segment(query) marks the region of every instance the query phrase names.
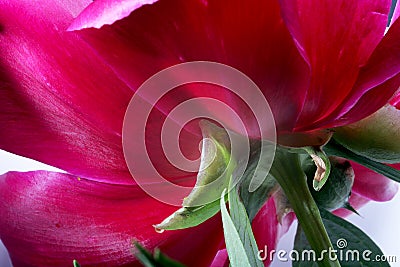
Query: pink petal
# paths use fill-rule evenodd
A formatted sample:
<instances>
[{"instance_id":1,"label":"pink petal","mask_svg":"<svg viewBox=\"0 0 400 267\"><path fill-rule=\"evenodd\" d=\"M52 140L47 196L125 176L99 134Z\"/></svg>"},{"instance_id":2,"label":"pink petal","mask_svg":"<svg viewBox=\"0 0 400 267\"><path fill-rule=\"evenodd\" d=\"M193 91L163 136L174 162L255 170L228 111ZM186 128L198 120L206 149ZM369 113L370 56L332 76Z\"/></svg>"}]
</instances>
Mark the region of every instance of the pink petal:
<instances>
[{"instance_id":1,"label":"pink petal","mask_svg":"<svg viewBox=\"0 0 400 267\"><path fill-rule=\"evenodd\" d=\"M366 198L376 201L388 201L392 199L396 194L398 190L398 184L392 180L354 162L351 163L355 173L355 178L353 187L352 191ZM400 168L400 164L396 164L397 168Z\"/></svg>"},{"instance_id":2,"label":"pink petal","mask_svg":"<svg viewBox=\"0 0 400 267\"><path fill-rule=\"evenodd\" d=\"M343 105L349 106L339 114L345 117L351 117L350 113L359 113L361 112L366 116L370 115L386 103L396 92L400 85L400 79L399 75L400 69L400 20L396 20L389 29L389 30L377 47L366 65L362 68L358 79L353 90L354 94L349 97ZM368 103L369 109L369 114L362 110L366 103ZM356 103L356 99L362 96L361 100ZM349 110L349 107L353 108L346 114L343 114Z\"/></svg>"},{"instance_id":3,"label":"pink petal","mask_svg":"<svg viewBox=\"0 0 400 267\"><path fill-rule=\"evenodd\" d=\"M219 250L210 267L227 267L229 266L229 262L228 255L226 249L221 249L223 250Z\"/></svg>"},{"instance_id":4,"label":"pink petal","mask_svg":"<svg viewBox=\"0 0 400 267\"><path fill-rule=\"evenodd\" d=\"M270 104L280 130L291 130L302 106L308 83L308 68L298 52L289 33L282 22L279 5L276 1L251 0L245 3L241 1L230 1L229 6L220 1L189 1L176 0L172 1L162 1L137 9L127 17L101 29L84 29L79 32L88 42L105 60L119 76L135 91L142 82L160 70L178 63L198 60L219 62L235 67L253 79L263 92ZM202 96L214 98L224 102L243 115L242 106L238 98L227 90L213 86L196 85L185 86L156 105L166 114L173 107L186 100ZM216 113L217 119L229 122L230 118ZM141 95L146 99L146 95Z\"/></svg>"},{"instance_id":5,"label":"pink petal","mask_svg":"<svg viewBox=\"0 0 400 267\"><path fill-rule=\"evenodd\" d=\"M125 111L133 93L93 51L89 46L74 33L66 33L65 29L72 19L72 11L68 12L65 6L59 6L54 2L47 2L42 5L31 5L30 1L20 1L16 4L8 2L2 5L1 14L4 31L1 36L3 60L2 84L4 89L0 93L0 149L2 149L52 165L74 174L92 179L122 184L130 184L134 182L126 166L122 150L121 132ZM154 161L163 170L162 174L167 177L187 177L188 173L180 171L165 162L159 142L151 142L148 146L149 151L157 156ZM165 115L155 109L150 118L148 129L152 130L150 138L155 139L161 135L155 133L165 119ZM193 139L193 134L186 134L183 144L189 155L194 149L198 155L198 137Z\"/></svg>"},{"instance_id":6,"label":"pink petal","mask_svg":"<svg viewBox=\"0 0 400 267\"><path fill-rule=\"evenodd\" d=\"M390 103L398 109L400 109L400 90L391 101Z\"/></svg>"},{"instance_id":7,"label":"pink petal","mask_svg":"<svg viewBox=\"0 0 400 267\"><path fill-rule=\"evenodd\" d=\"M126 17L133 11L139 8L144 5L153 3L158 0L136 0L132 1L122 0L97 0L89 5L73 22L67 30L77 30L90 27L99 28L106 24L111 24L118 20Z\"/></svg>"},{"instance_id":8,"label":"pink petal","mask_svg":"<svg viewBox=\"0 0 400 267\"><path fill-rule=\"evenodd\" d=\"M269 251L270 251L276 248L280 238L287 232L290 226L296 217L292 211L283 217L281 222L278 221L277 215L276 204L273 197L268 200L268 201L262 208L259 212L254 219L252 224L254 233L259 249L265 251L265 247ZM271 262L269 256L268 256L264 263L267 267Z\"/></svg>"},{"instance_id":9,"label":"pink petal","mask_svg":"<svg viewBox=\"0 0 400 267\"><path fill-rule=\"evenodd\" d=\"M372 54L366 65L361 68L356 82L351 92L341 104L326 120L330 120L335 122L328 125L330 127L336 127L355 122L372 114L388 102L398 90L400 83L400 31L400 20L396 19L393 23ZM316 127L322 125L319 123Z\"/></svg>"},{"instance_id":10,"label":"pink petal","mask_svg":"<svg viewBox=\"0 0 400 267\"><path fill-rule=\"evenodd\" d=\"M134 266L138 265L131 252L133 239L139 241L148 249L159 247L168 255L190 266L209 266L217 250L222 237L220 217L217 216L198 227L179 231L168 231L161 234L156 233L152 225L158 223L172 212L175 208L159 202L148 196L136 186L116 185L94 182L69 175L42 171L23 173L11 172L0 177L0 237L8 249L15 266L72 266L72 260L75 259L84 266Z\"/></svg>"},{"instance_id":11,"label":"pink petal","mask_svg":"<svg viewBox=\"0 0 400 267\"><path fill-rule=\"evenodd\" d=\"M2 89L0 93L0 121L2 126L0 132L0 148L23 156L32 158L82 176L90 176L104 180L111 176L119 183L133 183L123 159L120 137L124 112L132 93L92 51L90 47L83 42L73 33L63 33L72 18L65 8L51 1L36 5L29 1L5 2L0 10L4 32L0 35L2 56Z\"/></svg>"},{"instance_id":12,"label":"pink petal","mask_svg":"<svg viewBox=\"0 0 400 267\"><path fill-rule=\"evenodd\" d=\"M355 122L364 118L370 115L378 110L387 103L393 96L394 92L399 88L400 84L400 74L398 74L383 83L373 88L372 88L363 95L358 100L354 107L335 121L335 123L330 124L329 127L336 127L341 126Z\"/></svg>"},{"instance_id":13,"label":"pink petal","mask_svg":"<svg viewBox=\"0 0 400 267\"><path fill-rule=\"evenodd\" d=\"M387 21L387 15L389 11L390 1L375 0L371 1L344 0L340 1L319 1L315 0L297 1L281 0L282 11L285 22L295 40L300 52L311 68L311 80L304 106L297 124L297 129L314 129L308 125L323 119L336 109L350 92L358 76L359 68L365 64L383 36Z\"/></svg>"}]
</instances>

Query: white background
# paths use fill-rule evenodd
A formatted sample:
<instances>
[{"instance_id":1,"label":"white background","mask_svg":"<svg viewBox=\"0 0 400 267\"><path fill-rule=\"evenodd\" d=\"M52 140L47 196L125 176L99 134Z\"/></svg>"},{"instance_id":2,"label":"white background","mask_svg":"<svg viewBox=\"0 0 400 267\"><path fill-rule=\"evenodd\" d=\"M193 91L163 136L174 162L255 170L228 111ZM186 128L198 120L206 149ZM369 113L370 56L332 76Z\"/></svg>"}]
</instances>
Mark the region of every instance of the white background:
<instances>
[{"instance_id":1,"label":"white background","mask_svg":"<svg viewBox=\"0 0 400 267\"><path fill-rule=\"evenodd\" d=\"M397 258L397 263L391 263L392 266L400 266L400 193L390 202L381 203L373 202L368 204L359 211L362 217L351 215L348 219L359 227L371 237L380 247L386 255L395 255ZM4 173L11 170L23 171L40 170L60 171L55 168L27 159L17 156L11 154L0 150L0 174ZM294 224L286 235L282 239L278 246L277 250L282 249L286 251L291 251L295 232L296 224ZM0 267L7 267L11 266L6 251L0 241ZM280 262L276 260L272 263L272 267L291 266L290 262Z\"/></svg>"}]
</instances>

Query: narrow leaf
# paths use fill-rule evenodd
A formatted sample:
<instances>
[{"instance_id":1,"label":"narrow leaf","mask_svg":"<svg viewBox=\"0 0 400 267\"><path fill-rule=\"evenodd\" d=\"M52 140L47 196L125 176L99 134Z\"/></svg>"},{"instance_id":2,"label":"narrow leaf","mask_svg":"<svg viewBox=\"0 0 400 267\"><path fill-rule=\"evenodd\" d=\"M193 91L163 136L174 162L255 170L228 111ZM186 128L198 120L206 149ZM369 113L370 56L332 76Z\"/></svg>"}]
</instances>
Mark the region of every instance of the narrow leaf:
<instances>
[{"instance_id":1,"label":"narrow leaf","mask_svg":"<svg viewBox=\"0 0 400 267\"><path fill-rule=\"evenodd\" d=\"M379 254L378 258L384 254L377 245L361 230L349 222L341 218L336 216L329 212L321 209L320 211L323 221L334 247L338 259L342 266L369 266L374 267L391 266L385 261L377 261L375 257ZM320 256L313 253L303 231L299 225L295 239L294 250L299 253L291 255L292 259L298 257L298 260L293 260L293 267L301 267L318 266L317 261ZM329 255L329 250L326 254Z\"/></svg>"},{"instance_id":2,"label":"narrow leaf","mask_svg":"<svg viewBox=\"0 0 400 267\"><path fill-rule=\"evenodd\" d=\"M349 150L338 143L332 139L326 146L325 144L324 150L327 154L342 157L356 162L368 168L389 178L397 182L400 182L400 171L394 168L389 166L372 160L357 154Z\"/></svg>"},{"instance_id":3,"label":"narrow leaf","mask_svg":"<svg viewBox=\"0 0 400 267\"><path fill-rule=\"evenodd\" d=\"M235 187L228 195L229 202L232 218L228 213L225 203L222 199L220 203L224 232L226 246L231 265L231 266L236 267L236 266L241 267L255 266L260 267L264 266L261 260L257 259L258 249L251 227L246 211L243 205L239 200L237 190ZM225 189L223 193L225 193Z\"/></svg>"},{"instance_id":4,"label":"narrow leaf","mask_svg":"<svg viewBox=\"0 0 400 267\"><path fill-rule=\"evenodd\" d=\"M164 254L157 248L155 250L153 255L143 247L137 242L133 243L138 251L134 254L142 264L146 267L185 267L185 266L178 262L171 259Z\"/></svg>"},{"instance_id":5,"label":"narrow leaf","mask_svg":"<svg viewBox=\"0 0 400 267\"><path fill-rule=\"evenodd\" d=\"M76 267L81 267L79 263L78 264L77 260L73 260L73 266Z\"/></svg>"},{"instance_id":6,"label":"narrow leaf","mask_svg":"<svg viewBox=\"0 0 400 267\"><path fill-rule=\"evenodd\" d=\"M136 241L134 244L137 250L136 254L135 252L135 257L146 267L156 267L156 263L153 258L153 257L149 251L148 251L138 243Z\"/></svg>"},{"instance_id":7,"label":"narrow leaf","mask_svg":"<svg viewBox=\"0 0 400 267\"><path fill-rule=\"evenodd\" d=\"M261 260L259 260L257 256L258 254L258 247L253 234L250 222L247 216L246 210L244 206L241 202L238 195L237 188L233 187L231 191L228 194L228 198L231 217L232 220L238 233L242 243L246 251L251 266L257 266L262 267L264 266Z\"/></svg>"},{"instance_id":8,"label":"narrow leaf","mask_svg":"<svg viewBox=\"0 0 400 267\"><path fill-rule=\"evenodd\" d=\"M167 267L183 267L185 266L176 261L175 261L163 254L157 247L154 252L154 258L155 260L158 264L158 266Z\"/></svg>"},{"instance_id":9,"label":"narrow leaf","mask_svg":"<svg viewBox=\"0 0 400 267\"><path fill-rule=\"evenodd\" d=\"M246 250L242 242L238 232L228 212L224 200L223 202L223 197L225 194L226 189L224 189L220 201L220 205L224 232L226 247L230 261L231 267L251 267L250 262L247 255Z\"/></svg>"}]
</instances>

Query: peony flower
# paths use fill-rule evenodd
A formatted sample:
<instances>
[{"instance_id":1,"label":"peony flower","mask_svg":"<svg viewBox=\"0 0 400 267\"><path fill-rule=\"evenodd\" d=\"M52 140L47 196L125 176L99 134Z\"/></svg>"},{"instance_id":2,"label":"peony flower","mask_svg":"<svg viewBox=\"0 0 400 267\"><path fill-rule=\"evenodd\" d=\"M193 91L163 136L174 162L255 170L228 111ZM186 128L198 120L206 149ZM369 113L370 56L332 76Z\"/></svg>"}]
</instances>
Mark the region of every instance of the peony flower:
<instances>
[{"instance_id":1,"label":"peony flower","mask_svg":"<svg viewBox=\"0 0 400 267\"><path fill-rule=\"evenodd\" d=\"M183 0L113 1L109 0L85 1L19 1L1 1L0 18L1 63L0 118L0 148L63 169L66 174L43 171L6 173L0 177L0 237L8 250L14 266L70 266L75 258L84 266L134 266L139 264L132 253L132 241L137 240L149 249L158 247L167 255L189 266L208 266L224 245L219 215L194 228L156 233L152 225L161 221L176 209L147 195L132 179L124 159L121 139L124 114L132 95L144 81L162 69L179 63L199 60L220 62L236 68L246 74L259 86L270 105L276 121L278 137L287 136L292 142L298 135L353 123L375 112L390 100L400 85L400 23L396 15L388 32L384 35L391 1L260 1L251 1ZM240 113L242 106L236 97L224 89L201 85L184 87L167 96L155 106L148 127L153 133L149 148L154 158L159 158L160 172L171 181L193 184L197 174L184 172L165 164L159 139L160 126L173 107L188 99L204 96L221 100ZM278 222L276 198L271 197L252 222L258 243L273 248L294 219L292 212ZM350 202L356 207L369 199L385 201L393 197L397 189L393 182L370 172L356 165L356 180ZM198 156L199 131L185 130L180 141L187 155ZM251 132L253 123L250 118L247 127ZM380 185L371 188L372 180ZM219 114L215 114L223 120L230 120ZM307 139L300 144L308 145Z\"/></svg>"}]
</instances>

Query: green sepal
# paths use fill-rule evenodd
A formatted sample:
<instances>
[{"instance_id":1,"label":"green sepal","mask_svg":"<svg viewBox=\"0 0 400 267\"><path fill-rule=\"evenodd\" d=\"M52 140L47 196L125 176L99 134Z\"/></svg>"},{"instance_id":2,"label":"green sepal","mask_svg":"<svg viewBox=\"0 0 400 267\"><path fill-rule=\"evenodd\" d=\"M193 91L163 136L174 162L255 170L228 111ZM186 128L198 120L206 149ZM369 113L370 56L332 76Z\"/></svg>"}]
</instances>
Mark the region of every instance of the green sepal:
<instances>
[{"instance_id":1,"label":"green sepal","mask_svg":"<svg viewBox=\"0 0 400 267\"><path fill-rule=\"evenodd\" d=\"M215 214L219 212L220 208L219 199L215 201L199 207L183 207L178 210L172 214L168 217L162 222L160 224L154 225L155 228L161 230L171 230L184 229L196 226L204 222L215 215Z\"/></svg>"},{"instance_id":2,"label":"green sepal","mask_svg":"<svg viewBox=\"0 0 400 267\"><path fill-rule=\"evenodd\" d=\"M270 157L270 152L271 146L261 143L261 141L253 141L251 148L249 160L239 186L240 197L246 209L250 221L252 221L260 209L269 198L279 187L279 186L276 180L269 171L269 167L270 165L268 161ZM251 185L253 181L254 176L258 182L259 180L263 181L260 183L255 191L251 191L252 187ZM261 149L266 150L264 154L261 153ZM275 146L273 148L275 152Z\"/></svg>"},{"instance_id":3,"label":"green sepal","mask_svg":"<svg viewBox=\"0 0 400 267\"><path fill-rule=\"evenodd\" d=\"M224 188L228 187L230 178L236 166L235 160L231 158L230 149L230 141L228 133L223 129L212 123L205 120L202 120L199 124L201 128L203 136L200 169L197 176L197 180L195 186L189 195L184 200L182 206L185 207L198 207L218 200Z\"/></svg>"},{"instance_id":4,"label":"green sepal","mask_svg":"<svg viewBox=\"0 0 400 267\"><path fill-rule=\"evenodd\" d=\"M369 266L373 267L386 266L384 267L391 266L385 261L374 261L376 255L383 255L383 253L379 247L361 230L349 222L341 218L334 215L328 211L321 209L320 212L322 219L329 235L334 244L332 249L336 250L336 257L343 266ZM292 267L311 267L318 266L318 261L309 261L304 258L301 258L302 253L306 251L305 256L310 252L311 248L301 227L299 225L296 235L294 245L294 251L298 251L300 261L293 260ZM372 252L368 256L371 260L369 261L362 257L362 253L368 250ZM352 261L352 253L356 254L356 249L359 254L359 261L356 260ZM316 258L320 257L316 254Z\"/></svg>"},{"instance_id":5,"label":"green sepal","mask_svg":"<svg viewBox=\"0 0 400 267\"><path fill-rule=\"evenodd\" d=\"M360 215L357 210L354 210L356 209L352 206L351 205L349 202L347 202L341 207L348 210L354 213L359 216L360 216Z\"/></svg>"},{"instance_id":6,"label":"green sepal","mask_svg":"<svg viewBox=\"0 0 400 267\"><path fill-rule=\"evenodd\" d=\"M185 267L184 265L168 257L164 254L157 248L155 249L153 254L140 245L138 242L134 242L134 245L136 249L135 255L138 260L146 267Z\"/></svg>"},{"instance_id":7,"label":"green sepal","mask_svg":"<svg viewBox=\"0 0 400 267\"><path fill-rule=\"evenodd\" d=\"M344 147L333 139L331 139L329 143L325 145L324 150L328 155L332 155L345 158L356 162L362 165L395 181L400 183L400 171L392 167L372 160L357 154Z\"/></svg>"},{"instance_id":8,"label":"green sepal","mask_svg":"<svg viewBox=\"0 0 400 267\"><path fill-rule=\"evenodd\" d=\"M78 260L73 260L73 266L76 267L81 267L81 265L76 261Z\"/></svg>"},{"instance_id":9,"label":"green sepal","mask_svg":"<svg viewBox=\"0 0 400 267\"><path fill-rule=\"evenodd\" d=\"M223 129L208 121L203 120L199 123L203 134L203 142L201 156L201 162L200 171L198 172L196 185L188 196L183 201L182 207L158 224L153 226L158 230L172 230L183 229L197 226L215 215L220 209L219 200L222 190L228 187L230 179L236 165L230 155L230 145L228 133Z\"/></svg>"},{"instance_id":10,"label":"green sepal","mask_svg":"<svg viewBox=\"0 0 400 267\"><path fill-rule=\"evenodd\" d=\"M334 129L335 131L333 138L343 146L355 153L376 162L391 164L400 163L400 110L390 105L387 105L368 117L355 123Z\"/></svg>"}]
</instances>

